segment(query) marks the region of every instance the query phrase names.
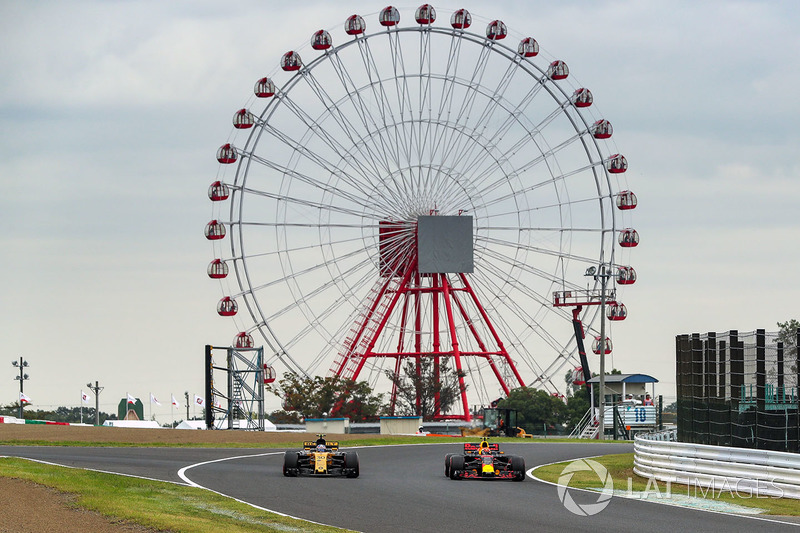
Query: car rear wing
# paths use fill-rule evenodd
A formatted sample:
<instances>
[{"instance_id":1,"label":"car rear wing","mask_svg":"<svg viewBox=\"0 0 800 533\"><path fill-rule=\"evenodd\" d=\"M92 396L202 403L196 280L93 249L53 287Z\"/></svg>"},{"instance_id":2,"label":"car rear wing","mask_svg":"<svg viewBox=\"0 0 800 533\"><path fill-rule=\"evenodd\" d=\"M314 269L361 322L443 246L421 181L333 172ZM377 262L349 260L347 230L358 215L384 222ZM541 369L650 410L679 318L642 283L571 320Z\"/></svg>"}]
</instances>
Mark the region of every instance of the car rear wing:
<instances>
[{"instance_id":1,"label":"car rear wing","mask_svg":"<svg viewBox=\"0 0 800 533\"><path fill-rule=\"evenodd\" d=\"M477 453L480 451L482 443L464 443L464 453ZM499 452L499 447L498 443L483 443L484 448L492 452Z\"/></svg>"},{"instance_id":2,"label":"car rear wing","mask_svg":"<svg viewBox=\"0 0 800 533\"><path fill-rule=\"evenodd\" d=\"M325 444L326 448L332 451L337 451L339 447L339 441L326 441ZM304 441L303 446L304 450L308 450L310 451L315 449L317 445L317 441Z\"/></svg>"}]
</instances>

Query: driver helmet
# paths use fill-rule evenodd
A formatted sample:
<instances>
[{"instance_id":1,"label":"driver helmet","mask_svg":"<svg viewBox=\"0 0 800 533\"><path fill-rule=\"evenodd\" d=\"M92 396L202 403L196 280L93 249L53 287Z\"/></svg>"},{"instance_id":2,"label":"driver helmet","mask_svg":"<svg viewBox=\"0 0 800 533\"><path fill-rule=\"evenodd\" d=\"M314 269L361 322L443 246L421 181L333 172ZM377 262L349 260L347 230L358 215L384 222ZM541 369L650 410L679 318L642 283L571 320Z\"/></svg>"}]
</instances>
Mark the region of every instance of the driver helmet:
<instances>
[{"instance_id":1,"label":"driver helmet","mask_svg":"<svg viewBox=\"0 0 800 533\"><path fill-rule=\"evenodd\" d=\"M324 444L318 444L316 447L316 451L319 452L325 452L326 450L326 448Z\"/></svg>"}]
</instances>

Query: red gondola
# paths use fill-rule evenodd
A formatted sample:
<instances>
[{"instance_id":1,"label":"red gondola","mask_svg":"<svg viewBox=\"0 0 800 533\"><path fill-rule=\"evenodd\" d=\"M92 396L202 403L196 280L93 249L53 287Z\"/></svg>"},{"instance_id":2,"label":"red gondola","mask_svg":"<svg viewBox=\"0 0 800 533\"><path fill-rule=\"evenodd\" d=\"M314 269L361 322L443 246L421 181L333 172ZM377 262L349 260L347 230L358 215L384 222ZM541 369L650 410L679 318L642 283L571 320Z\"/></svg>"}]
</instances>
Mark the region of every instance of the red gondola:
<instances>
[{"instance_id":1,"label":"red gondola","mask_svg":"<svg viewBox=\"0 0 800 533\"><path fill-rule=\"evenodd\" d=\"M234 341L233 346L238 349L242 349L253 348L254 343L253 336L246 332L240 332L234 337Z\"/></svg>"},{"instance_id":2,"label":"red gondola","mask_svg":"<svg viewBox=\"0 0 800 533\"><path fill-rule=\"evenodd\" d=\"M263 380L264 384L268 384L274 382L276 379L276 372L274 368L266 364L263 364Z\"/></svg>"},{"instance_id":3,"label":"red gondola","mask_svg":"<svg viewBox=\"0 0 800 533\"><path fill-rule=\"evenodd\" d=\"M618 241L621 247L634 247L638 246L639 242L639 236L638 232L634 229L630 228L625 228L619 233Z\"/></svg>"},{"instance_id":4,"label":"red gondola","mask_svg":"<svg viewBox=\"0 0 800 533\"><path fill-rule=\"evenodd\" d=\"M273 97L276 91L275 85L269 78L265 77L258 80L255 85L254 89L254 93L256 97L263 98Z\"/></svg>"},{"instance_id":5,"label":"red gondola","mask_svg":"<svg viewBox=\"0 0 800 533\"><path fill-rule=\"evenodd\" d=\"M547 76L552 80L562 80L567 78L569 74L569 70L567 65L564 61L560 60L554 60L549 66L547 72Z\"/></svg>"},{"instance_id":6,"label":"red gondola","mask_svg":"<svg viewBox=\"0 0 800 533\"><path fill-rule=\"evenodd\" d=\"M254 125L255 121L254 116L248 110L243 108L239 110L234 114L233 119L233 126L237 129L249 129Z\"/></svg>"},{"instance_id":7,"label":"red gondola","mask_svg":"<svg viewBox=\"0 0 800 533\"><path fill-rule=\"evenodd\" d=\"M400 14L396 7L390 6L386 6L380 13L379 17L379 21L382 26L388 27L395 26L399 23L400 19Z\"/></svg>"},{"instance_id":8,"label":"red gondola","mask_svg":"<svg viewBox=\"0 0 800 533\"><path fill-rule=\"evenodd\" d=\"M363 34L366 28L365 20L360 16L355 14L349 17L345 22L344 29L345 27L345 32L349 35L356 35Z\"/></svg>"},{"instance_id":9,"label":"red gondola","mask_svg":"<svg viewBox=\"0 0 800 533\"><path fill-rule=\"evenodd\" d=\"M209 265L207 269L207 273L210 278L215 279L222 279L228 276L228 267L226 262L219 259L214 259Z\"/></svg>"},{"instance_id":10,"label":"red gondola","mask_svg":"<svg viewBox=\"0 0 800 533\"><path fill-rule=\"evenodd\" d=\"M506 25L502 21L498 20L494 20L487 25L486 32L486 37L491 40L498 40L503 39L507 36L508 32Z\"/></svg>"},{"instance_id":11,"label":"red gondola","mask_svg":"<svg viewBox=\"0 0 800 533\"><path fill-rule=\"evenodd\" d=\"M472 18L470 13L465 9L459 9L451 15L450 24L455 29L466 29L470 27L472 22Z\"/></svg>"},{"instance_id":12,"label":"red gondola","mask_svg":"<svg viewBox=\"0 0 800 533\"><path fill-rule=\"evenodd\" d=\"M596 336L592 344L592 352L599 355L601 350L600 347L600 342L601 336ZM604 347L604 353L607 355L611 353L613 346L610 338L606 337Z\"/></svg>"},{"instance_id":13,"label":"red gondola","mask_svg":"<svg viewBox=\"0 0 800 533\"><path fill-rule=\"evenodd\" d=\"M620 154L613 154L607 161L607 170L611 173L623 173L627 171L628 165L626 158Z\"/></svg>"},{"instance_id":14,"label":"red gondola","mask_svg":"<svg viewBox=\"0 0 800 533\"><path fill-rule=\"evenodd\" d=\"M635 270L630 266L619 266L617 273L617 283L621 285L629 285L634 284L637 278Z\"/></svg>"},{"instance_id":15,"label":"red gondola","mask_svg":"<svg viewBox=\"0 0 800 533\"><path fill-rule=\"evenodd\" d=\"M225 184L220 181L214 181L209 187L208 191L208 195L211 201L224 201L229 197L230 193L229 187Z\"/></svg>"},{"instance_id":16,"label":"red gondola","mask_svg":"<svg viewBox=\"0 0 800 533\"><path fill-rule=\"evenodd\" d=\"M311 45L314 50L326 50L332 46L332 39L330 34L326 31L321 29L314 33L311 39Z\"/></svg>"},{"instance_id":17,"label":"red gondola","mask_svg":"<svg viewBox=\"0 0 800 533\"><path fill-rule=\"evenodd\" d=\"M580 386L585 384L585 381L583 372L583 368L579 366L574 368L571 374L570 381L573 386Z\"/></svg>"},{"instance_id":18,"label":"red gondola","mask_svg":"<svg viewBox=\"0 0 800 533\"><path fill-rule=\"evenodd\" d=\"M216 220L212 220L205 226L205 235L208 240L219 240L224 238L226 234L226 230L223 224Z\"/></svg>"},{"instance_id":19,"label":"red gondola","mask_svg":"<svg viewBox=\"0 0 800 533\"><path fill-rule=\"evenodd\" d=\"M579 88L574 91L572 98L572 101L575 106L579 108L583 108L591 106L593 102L593 96L590 90L586 88Z\"/></svg>"},{"instance_id":20,"label":"red gondola","mask_svg":"<svg viewBox=\"0 0 800 533\"><path fill-rule=\"evenodd\" d=\"M606 315L609 320L614 321L620 321L624 320L627 316L627 310L624 304L617 302L612 302L607 305Z\"/></svg>"},{"instance_id":21,"label":"red gondola","mask_svg":"<svg viewBox=\"0 0 800 533\"><path fill-rule=\"evenodd\" d=\"M237 161L237 154L235 148L230 144L228 143L223 145L219 148L217 152L216 157L219 163L226 164L231 164Z\"/></svg>"},{"instance_id":22,"label":"red gondola","mask_svg":"<svg viewBox=\"0 0 800 533\"><path fill-rule=\"evenodd\" d=\"M226 296L220 300L217 306L217 311L220 316L233 316L237 314L238 308L236 301Z\"/></svg>"},{"instance_id":23,"label":"red gondola","mask_svg":"<svg viewBox=\"0 0 800 533\"><path fill-rule=\"evenodd\" d=\"M617 195L616 204L618 209L622 210L626 210L635 209L638 203L638 200L636 196L632 191L627 190L621 192Z\"/></svg>"},{"instance_id":24,"label":"red gondola","mask_svg":"<svg viewBox=\"0 0 800 533\"><path fill-rule=\"evenodd\" d=\"M538 43L533 37L527 37L522 39L518 47L518 54L524 57L533 57L539 54L539 47Z\"/></svg>"},{"instance_id":25,"label":"red gondola","mask_svg":"<svg viewBox=\"0 0 800 533\"><path fill-rule=\"evenodd\" d=\"M301 59L298 53L294 51L289 51L283 55L280 62L280 66L283 70L288 72L295 71L299 70L301 66Z\"/></svg>"},{"instance_id":26,"label":"red gondola","mask_svg":"<svg viewBox=\"0 0 800 533\"><path fill-rule=\"evenodd\" d=\"M436 17L436 13L433 7L429 4L424 4L418 7L415 13L415 18L418 24L424 25L427 24L431 24L435 21Z\"/></svg>"},{"instance_id":27,"label":"red gondola","mask_svg":"<svg viewBox=\"0 0 800 533\"><path fill-rule=\"evenodd\" d=\"M608 120L601 119L595 122L590 129L591 132L594 138L599 139L607 139L611 137L613 133L613 128L611 124Z\"/></svg>"}]
</instances>

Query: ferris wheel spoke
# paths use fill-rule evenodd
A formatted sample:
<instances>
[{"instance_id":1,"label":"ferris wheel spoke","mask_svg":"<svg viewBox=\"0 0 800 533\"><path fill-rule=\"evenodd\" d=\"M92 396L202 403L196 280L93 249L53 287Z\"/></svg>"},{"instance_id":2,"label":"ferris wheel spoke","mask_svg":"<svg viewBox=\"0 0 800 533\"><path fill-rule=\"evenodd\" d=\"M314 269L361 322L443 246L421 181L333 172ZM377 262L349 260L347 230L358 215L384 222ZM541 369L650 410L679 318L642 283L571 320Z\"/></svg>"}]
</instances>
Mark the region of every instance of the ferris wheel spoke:
<instances>
[{"instance_id":1,"label":"ferris wheel spoke","mask_svg":"<svg viewBox=\"0 0 800 533\"><path fill-rule=\"evenodd\" d=\"M580 256L564 250L553 250L511 241L494 238L484 237L478 239L479 242L487 244L485 249L489 249L488 244L494 244L500 246L516 249L524 251L557 258L563 260L575 261L591 265L597 262L597 258L592 258L585 256ZM508 263L511 265L515 263Z\"/></svg>"},{"instance_id":2,"label":"ferris wheel spoke","mask_svg":"<svg viewBox=\"0 0 800 533\"><path fill-rule=\"evenodd\" d=\"M387 158L388 152L382 138L377 139L383 146L373 146L373 142L362 142L356 143L352 133L358 130L354 123L343 112L341 104L333 99L326 91L323 84L318 82L312 72L306 71L303 77L309 86L319 99L328 109L327 113L337 124L342 132L354 145L359 151L364 159L373 166L373 175L379 175L390 172L391 167ZM362 140L373 139L370 135L370 124L366 117L357 113L365 132ZM356 103L352 93L346 86L346 96L358 111L362 110L361 106ZM378 168L378 162L383 162L382 168ZM358 92L357 88L354 92Z\"/></svg>"},{"instance_id":3,"label":"ferris wheel spoke","mask_svg":"<svg viewBox=\"0 0 800 533\"><path fill-rule=\"evenodd\" d=\"M444 160L447 155L444 151L447 130L445 112L448 117L452 114L455 101L453 96L457 86L456 79L461 55L460 51L462 40L456 38L456 34L452 34L444 73L439 78L442 83L441 93L438 102L438 108L433 136L434 144L431 149L429 159L431 163L429 171L429 177L434 168L434 162L441 161L436 171L440 171L444 166Z\"/></svg>"},{"instance_id":4,"label":"ferris wheel spoke","mask_svg":"<svg viewBox=\"0 0 800 533\"><path fill-rule=\"evenodd\" d=\"M288 196L256 189L242 188L241 191L247 194L281 201L300 206L316 208L321 211L325 211L358 217L374 218L375 221L379 220L378 216L373 216L361 210L353 209L324 202L317 202L302 198L292 196Z\"/></svg>"},{"instance_id":5,"label":"ferris wheel spoke","mask_svg":"<svg viewBox=\"0 0 800 533\"><path fill-rule=\"evenodd\" d=\"M362 95L362 89L358 87L349 72L344 65L338 53L333 53L331 61L333 68L362 123L367 131L379 129L379 124L387 125L385 114L381 113L380 121L375 118L368 104ZM389 174L391 167L389 160L390 155L396 165L400 166L399 148L396 143L389 142L382 136L377 136L378 145L376 149L378 156L382 158L384 170ZM371 90L375 96L375 90L370 82ZM383 111L381 106L378 111Z\"/></svg>"},{"instance_id":6,"label":"ferris wheel spoke","mask_svg":"<svg viewBox=\"0 0 800 533\"><path fill-rule=\"evenodd\" d=\"M472 71L467 86L471 88L466 94L464 101L459 107L457 115L453 122L463 127L467 127L467 122L472 114L478 96L481 92L475 89L483 87L483 80L491 55L491 45L483 45ZM454 134L456 130L450 129L451 134L444 144L444 154L452 161L451 165L462 173L464 168L463 154L475 145L470 143L464 137ZM478 124L474 124L470 129L475 130Z\"/></svg>"},{"instance_id":7,"label":"ferris wheel spoke","mask_svg":"<svg viewBox=\"0 0 800 533\"><path fill-rule=\"evenodd\" d=\"M374 188L369 185L381 172L379 168L375 166L373 158L361 152L362 157L355 157L344 148L334 135L329 133L312 118L297 104L287 97L283 97L282 101L308 129L309 133L319 139L334 152L342 163L354 169L359 177L343 172L339 166L324 159L317 153L309 149L304 142L292 140L288 137L275 129L268 130L276 137L303 155L309 160L316 163L333 175L337 175L364 195ZM361 146L369 144L368 139L354 139L351 132L347 130L353 145L357 151L361 151ZM359 165L363 159L372 164L372 169L364 169ZM402 194L391 195L395 203ZM378 192L384 193L393 192L387 189Z\"/></svg>"},{"instance_id":8,"label":"ferris wheel spoke","mask_svg":"<svg viewBox=\"0 0 800 533\"><path fill-rule=\"evenodd\" d=\"M498 295L503 295L501 304L504 310L526 325L524 331L509 325L509 317L505 317L503 313L497 313L496 329L500 331L506 339L511 339L511 343L517 348L517 352L522 354L526 343L527 335L534 334L541 338L552 347L556 342L547 333L546 329L541 326L536 319L517 303L516 299L511 295L506 294L506 288L496 283L494 278L484 274L480 275L481 285L486 289L481 291L484 295L484 301L490 301L493 297L497 299ZM528 353L526 357L522 357L523 361L530 370L537 373L542 371L535 357ZM521 336L520 331L526 332L526 336Z\"/></svg>"},{"instance_id":9,"label":"ferris wheel spoke","mask_svg":"<svg viewBox=\"0 0 800 533\"><path fill-rule=\"evenodd\" d=\"M498 109L503 109L502 105L506 91L515 77L518 67L517 62L510 62L505 72L501 75L498 83L486 100L483 109L475 122L480 128L480 135L490 140L485 147L479 147L474 144L467 144L463 149L461 156L465 170L476 168L479 160L494 150L502 137L498 131L490 133L488 129ZM511 121L511 114L507 114L506 121Z\"/></svg>"},{"instance_id":10,"label":"ferris wheel spoke","mask_svg":"<svg viewBox=\"0 0 800 533\"><path fill-rule=\"evenodd\" d=\"M291 271L278 278L271 279L270 281L254 286L237 294L232 296L237 297L247 294L253 294L277 285L286 284L291 281L295 281L300 278L313 274L330 267L327 261L298 271ZM359 256L363 253L360 249L338 257L341 260ZM292 307L298 303L295 302L275 314L272 318L274 318ZM370 260L363 260L360 265L366 265Z\"/></svg>"},{"instance_id":11,"label":"ferris wheel spoke","mask_svg":"<svg viewBox=\"0 0 800 533\"><path fill-rule=\"evenodd\" d=\"M403 166L401 161L410 161L410 156L407 150L404 133L398 125L398 121L394 117L392 99L387 93L389 83L384 83L368 39L360 39L359 44L362 62L369 80L369 84L375 103L380 113L387 137L386 141L390 146L394 146L395 159L400 177L391 180L393 185L404 192L406 196L413 195L413 190L403 174ZM395 98L402 99L399 90ZM399 84L395 79L395 85Z\"/></svg>"},{"instance_id":12,"label":"ferris wheel spoke","mask_svg":"<svg viewBox=\"0 0 800 533\"><path fill-rule=\"evenodd\" d=\"M361 168L361 159L348 157L348 151L334 135L330 133L313 118L306 113L302 106L293 101L287 94L280 94L280 101L284 104L285 108L293 114L307 130L307 135L320 140L326 146L335 153L343 164L353 169L358 176L367 184L376 170ZM331 166L336 169L338 165L332 165L317 153L308 149L305 142L294 140L277 128L269 126L267 122L263 122L259 125L266 131L314 162L324 161L328 165L320 165L328 171ZM356 179L348 174L343 174L352 179Z\"/></svg>"},{"instance_id":13,"label":"ferris wheel spoke","mask_svg":"<svg viewBox=\"0 0 800 533\"><path fill-rule=\"evenodd\" d=\"M372 52L371 46L368 39L361 39L359 43L361 50L361 58L370 83L373 94L387 132L390 132L390 143L395 147L396 159L398 167L402 167L401 161L410 161L405 132L397 128L397 121L394 117L394 109L393 98L386 92L391 90L388 83L383 82L384 78ZM395 97L398 102L400 115L402 120L404 107L399 82L394 75L395 89ZM389 39L391 54L391 32L386 31Z\"/></svg>"},{"instance_id":14,"label":"ferris wheel spoke","mask_svg":"<svg viewBox=\"0 0 800 533\"><path fill-rule=\"evenodd\" d=\"M252 160L261 164L266 167L279 173L296 179L310 186L319 191L331 194L338 197L364 207L372 207L368 205L369 198L360 197L353 193L331 185L306 174L301 173L295 170L277 163L260 157L254 154L246 154Z\"/></svg>"},{"instance_id":15,"label":"ferris wheel spoke","mask_svg":"<svg viewBox=\"0 0 800 533\"><path fill-rule=\"evenodd\" d=\"M349 286L339 299L330 304L326 308L318 310L310 314L307 324L293 337L288 340L287 347L292 347L299 343L311 330L323 330L327 332L323 337L329 339L327 350L322 350L319 357L312 361L312 367L318 366L324 359L330 350L339 350L339 342L334 340L344 338L343 333L351 324L345 320L340 322L334 321L334 325L338 325L336 331L328 331L328 323L329 319L341 313L342 302L356 298L365 291L365 287L371 283L372 277L369 272L365 270L364 274ZM308 298L303 298L302 304L309 305Z\"/></svg>"},{"instance_id":16,"label":"ferris wheel spoke","mask_svg":"<svg viewBox=\"0 0 800 533\"><path fill-rule=\"evenodd\" d=\"M411 99L403 52L399 32L387 29L386 34L389 41L389 48L397 94L399 119L394 122L403 125L403 138L406 157L406 163L410 166L413 160L413 147L416 141L417 133L414 127L415 118L413 114L414 108Z\"/></svg>"},{"instance_id":17,"label":"ferris wheel spoke","mask_svg":"<svg viewBox=\"0 0 800 533\"><path fill-rule=\"evenodd\" d=\"M500 298L505 309L527 324L526 330L535 334L553 348L560 348L561 346L557 339L544 327L541 325L539 320L518 303L518 299L513 296L508 294L508 289L503 285L497 284L495 280L497 274L502 274L502 271L496 270L493 277L488 276L489 272L484 273L481 278L484 282L484 286L494 288L493 292L489 294L487 300L491 298L490 294L501 295L503 297L495 296ZM550 299L539 294L522 284L513 284L514 291L528 296L534 301L542 305L541 310L545 306L549 306ZM560 314L564 320L572 320L565 311L559 310ZM518 340L524 341L523 337Z\"/></svg>"}]
</instances>

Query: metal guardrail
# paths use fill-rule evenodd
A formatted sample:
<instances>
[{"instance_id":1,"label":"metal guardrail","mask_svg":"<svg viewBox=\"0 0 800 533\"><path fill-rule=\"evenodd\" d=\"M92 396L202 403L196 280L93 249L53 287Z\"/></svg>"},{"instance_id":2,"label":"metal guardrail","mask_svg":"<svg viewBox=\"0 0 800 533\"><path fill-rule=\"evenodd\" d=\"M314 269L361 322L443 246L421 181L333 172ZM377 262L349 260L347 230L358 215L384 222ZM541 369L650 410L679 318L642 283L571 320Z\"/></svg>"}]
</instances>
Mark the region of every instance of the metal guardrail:
<instances>
[{"instance_id":1,"label":"metal guardrail","mask_svg":"<svg viewBox=\"0 0 800 533\"><path fill-rule=\"evenodd\" d=\"M634 446L634 471L637 475L665 482L693 485L720 491L764 497L783 497L800 499L800 454L772 451L675 442L676 430L666 432L636 435Z\"/></svg>"}]
</instances>

